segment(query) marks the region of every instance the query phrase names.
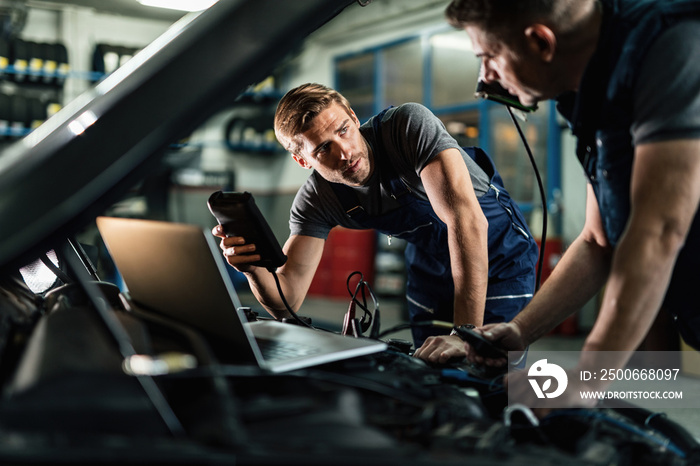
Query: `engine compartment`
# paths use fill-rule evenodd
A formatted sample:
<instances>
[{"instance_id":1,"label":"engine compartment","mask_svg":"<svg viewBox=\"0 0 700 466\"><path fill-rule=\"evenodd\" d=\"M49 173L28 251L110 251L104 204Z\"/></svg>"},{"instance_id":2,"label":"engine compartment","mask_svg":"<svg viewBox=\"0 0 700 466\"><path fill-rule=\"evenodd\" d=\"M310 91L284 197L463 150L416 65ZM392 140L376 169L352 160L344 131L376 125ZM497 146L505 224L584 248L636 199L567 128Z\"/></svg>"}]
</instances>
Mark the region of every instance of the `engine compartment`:
<instances>
[{"instance_id":1,"label":"engine compartment","mask_svg":"<svg viewBox=\"0 0 700 466\"><path fill-rule=\"evenodd\" d=\"M60 286L43 295L35 295L16 277L3 279L0 296L0 368L3 395L0 404L0 459L4 463L70 462L74 464L101 462L169 463L310 464L465 464L506 465L533 464L616 465L697 465L699 444L682 427L663 417L639 408L609 406L557 411L537 422L516 406L508 407L501 377L465 366L434 367L406 354L402 348L392 346L380 353L281 374L266 373L256 367L233 366L219 363L221 349L198 331L132 306L113 284L98 283L109 314L126 333L136 353L147 355L193 355L197 367L166 371L160 375L131 375L126 369L117 338L79 283Z\"/></svg>"}]
</instances>

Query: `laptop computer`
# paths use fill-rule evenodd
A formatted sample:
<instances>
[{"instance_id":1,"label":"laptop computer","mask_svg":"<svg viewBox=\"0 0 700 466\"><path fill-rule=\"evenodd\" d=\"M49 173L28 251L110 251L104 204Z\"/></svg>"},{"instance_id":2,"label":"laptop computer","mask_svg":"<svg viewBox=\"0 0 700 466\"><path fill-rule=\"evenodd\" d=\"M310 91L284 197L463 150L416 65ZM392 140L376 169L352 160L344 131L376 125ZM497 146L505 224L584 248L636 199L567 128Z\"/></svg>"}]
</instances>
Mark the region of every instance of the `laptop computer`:
<instances>
[{"instance_id":1,"label":"laptop computer","mask_svg":"<svg viewBox=\"0 0 700 466\"><path fill-rule=\"evenodd\" d=\"M149 220L106 217L98 217L96 221L99 232L126 285L131 300L139 307L165 316L193 327L221 342L225 342L225 362L233 364L253 364L272 372L284 372L383 351L388 346L381 341L345 336L334 333L271 320L248 322L241 308L241 303L232 283L219 247L211 232L195 225ZM295 347L299 350L295 356L262 354L268 346L274 348L274 353L280 353L279 349Z\"/></svg>"}]
</instances>

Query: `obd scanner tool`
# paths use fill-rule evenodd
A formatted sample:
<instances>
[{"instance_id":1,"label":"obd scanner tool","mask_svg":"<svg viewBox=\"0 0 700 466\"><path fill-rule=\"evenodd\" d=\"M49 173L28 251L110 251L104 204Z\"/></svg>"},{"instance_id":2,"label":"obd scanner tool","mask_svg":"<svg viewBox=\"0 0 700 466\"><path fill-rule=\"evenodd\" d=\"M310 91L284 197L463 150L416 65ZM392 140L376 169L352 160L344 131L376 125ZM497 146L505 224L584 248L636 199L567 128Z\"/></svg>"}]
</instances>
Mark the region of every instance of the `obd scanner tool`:
<instances>
[{"instance_id":1,"label":"obd scanner tool","mask_svg":"<svg viewBox=\"0 0 700 466\"><path fill-rule=\"evenodd\" d=\"M279 279L275 270L286 263L287 257L283 252L267 221L262 214L250 192L230 192L216 191L210 195L207 204L210 211L222 228L224 233L227 237L238 236L243 237L247 243L252 243L256 244L256 250L253 254L260 255L261 259L249 265L264 267L273 275L280 296L286 308L291 315L294 322L307 327L311 327L309 319L303 319L294 312L289 305L283 293Z\"/></svg>"},{"instance_id":2,"label":"obd scanner tool","mask_svg":"<svg viewBox=\"0 0 700 466\"><path fill-rule=\"evenodd\" d=\"M267 222L257 206L251 192L228 192L216 191L208 198L208 207L222 228L227 237L238 236L245 238L246 242L255 243L256 247L254 254L259 254L262 259L250 265L265 267L272 272L278 267L283 266L287 259Z\"/></svg>"}]
</instances>

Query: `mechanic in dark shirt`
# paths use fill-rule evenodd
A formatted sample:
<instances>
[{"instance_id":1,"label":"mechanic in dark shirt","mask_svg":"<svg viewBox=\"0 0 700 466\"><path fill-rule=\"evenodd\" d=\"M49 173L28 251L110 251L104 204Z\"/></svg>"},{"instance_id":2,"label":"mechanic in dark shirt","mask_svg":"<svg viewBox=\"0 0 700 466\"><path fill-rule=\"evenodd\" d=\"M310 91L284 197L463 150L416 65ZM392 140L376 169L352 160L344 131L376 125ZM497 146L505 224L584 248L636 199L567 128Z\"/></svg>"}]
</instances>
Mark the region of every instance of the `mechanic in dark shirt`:
<instances>
[{"instance_id":1,"label":"mechanic in dark shirt","mask_svg":"<svg viewBox=\"0 0 700 466\"><path fill-rule=\"evenodd\" d=\"M508 324L484 326L485 335L512 350L524 349L586 303L604 286L600 310L594 326L586 340L578 371L623 366L648 332L661 308L671 311L683 338L695 348L700 348L700 305L695 292L700 281L700 229L697 213L700 196L700 60L700 2L684 0L453 0L445 10L449 23L467 32L481 63L482 80L499 83L528 106L547 99L557 99L559 112L567 119L577 140L577 155L588 177L586 220L581 234L569 247L544 285L528 306ZM600 357L610 357L611 352L619 359L601 361ZM468 350L473 361L482 360ZM486 361L498 365L504 361Z\"/></svg>"}]
</instances>

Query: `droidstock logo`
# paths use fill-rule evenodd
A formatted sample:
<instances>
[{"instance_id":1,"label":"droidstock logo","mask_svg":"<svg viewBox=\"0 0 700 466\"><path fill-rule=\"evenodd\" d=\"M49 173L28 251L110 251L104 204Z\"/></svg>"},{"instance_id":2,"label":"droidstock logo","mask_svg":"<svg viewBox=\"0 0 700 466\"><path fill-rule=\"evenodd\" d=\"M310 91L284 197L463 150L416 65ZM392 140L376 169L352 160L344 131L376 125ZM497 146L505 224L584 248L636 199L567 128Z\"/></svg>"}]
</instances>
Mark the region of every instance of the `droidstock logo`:
<instances>
[{"instance_id":1,"label":"droidstock logo","mask_svg":"<svg viewBox=\"0 0 700 466\"><path fill-rule=\"evenodd\" d=\"M541 359L533 364L528 371L528 379L535 393L538 398L555 398L561 395L567 387L568 379L566 372L559 365L547 362L547 359ZM557 381L556 387L553 391L549 391L552 387L552 378ZM542 385L538 379L542 379Z\"/></svg>"}]
</instances>

